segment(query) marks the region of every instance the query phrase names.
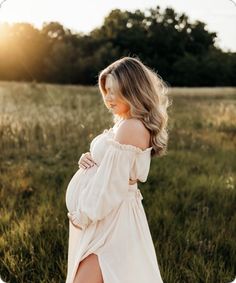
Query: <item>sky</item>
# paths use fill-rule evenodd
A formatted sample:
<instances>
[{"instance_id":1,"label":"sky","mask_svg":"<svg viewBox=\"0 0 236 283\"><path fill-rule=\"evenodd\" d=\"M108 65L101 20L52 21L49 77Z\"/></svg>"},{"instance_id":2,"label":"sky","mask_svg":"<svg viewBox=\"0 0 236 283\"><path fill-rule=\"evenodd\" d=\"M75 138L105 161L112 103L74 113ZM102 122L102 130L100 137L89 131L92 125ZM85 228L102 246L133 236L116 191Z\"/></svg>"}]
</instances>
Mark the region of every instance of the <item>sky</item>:
<instances>
[{"instance_id":1,"label":"sky","mask_svg":"<svg viewBox=\"0 0 236 283\"><path fill-rule=\"evenodd\" d=\"M174 0L160 0L156 1L152 0L99 0L92 0L80 1L72 0L0 0L0 2L5 1L0 8L0 23L5 22L11 23L16 22L27 22L32 23L35 27L40 28L44 22L57 21L67 28L75 32L81 32L88 33L93 29L102 25L105 16L107 16L112 9L118 8L124 10L135 11L137 8L143 11L149 8L155 8L158 4L163 11L167 7L172 7L178 13L186 13L189 17L190 21L201 20L207 24L207 29L212 32L217 32L218 38L215 44L220 47L225 51L232 51L236 52L236 0Z\"/></svg>"}]
</instances>

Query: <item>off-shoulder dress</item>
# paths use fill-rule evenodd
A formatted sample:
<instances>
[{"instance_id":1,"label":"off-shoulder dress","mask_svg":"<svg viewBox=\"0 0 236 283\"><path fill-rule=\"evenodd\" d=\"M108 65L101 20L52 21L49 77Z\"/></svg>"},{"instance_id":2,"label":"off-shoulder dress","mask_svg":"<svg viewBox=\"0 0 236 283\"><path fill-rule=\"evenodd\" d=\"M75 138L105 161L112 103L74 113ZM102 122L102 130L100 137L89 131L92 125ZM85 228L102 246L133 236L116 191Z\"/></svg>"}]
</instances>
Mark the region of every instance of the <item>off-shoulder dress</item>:
<instances>
[{"instance_id":1,"label":"off-shoulder dress","mask_svg":"<svg viewBox=\"0 0 236 283\"><path fill-rule=\"evenodd\" d=\"M90 144L90 150L92 158L98 164L86 169L80 168L73 176L68 185L65 197L66 205L69 213L73 219L73 223L77 223L82 229L77 228L69 220L68 261L66 283L73 283L76 272L80 262L91 253L97 254L104 282L105 283L163 283L160 272L153 242L142 201L143 197L136 183L132 185L129 184L129 179L134 180L138 179L141 182L145 182L148 176L151 160L151 153L152 147L143 150L133 145L120 143L114 139L117 125L112 128L106 129L92 140Z\"/></svg>"}]
</instances>

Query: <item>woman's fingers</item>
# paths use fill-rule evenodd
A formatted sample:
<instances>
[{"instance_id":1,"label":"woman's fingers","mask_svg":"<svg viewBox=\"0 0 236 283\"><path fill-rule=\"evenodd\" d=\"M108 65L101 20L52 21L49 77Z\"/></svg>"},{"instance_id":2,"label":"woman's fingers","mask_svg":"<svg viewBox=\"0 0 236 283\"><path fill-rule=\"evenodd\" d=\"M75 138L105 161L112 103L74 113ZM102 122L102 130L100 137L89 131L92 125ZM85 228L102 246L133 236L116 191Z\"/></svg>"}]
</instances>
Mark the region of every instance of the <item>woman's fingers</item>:
<instances>
[{"instance_id":1,"label":"woman's fingers","mask_svg":"<svg viewBox=\"0 0 236 283\"><path fill-rule=\"evenodd\" d=\"M93 160L91 154L87 154L84 159L85 162L89 165L94 165L95 162Z\"/></svg>"},{"instance_id":2,"label":"woman's fingers","mask_svg":"<svg viewBox=\"0 0 236 283\"><path fill-rule=\"evenodd\" d=\"M81 231L82 229L79 225L75 225L73 222L73 220L71 215L68 211L67 215L71 223L75 228L79 228Z\"/></svg>"},{"instance_id":3,"label":"woman's fingers","mask_svg":"<svg viewBox=\"0 0 236 283\"><path fill-rule=\"evenodd\" d=\"M94 164L94 162L92 162L88 159L84 159L83 161L83 165L86 166L93 166Z\"/></svg>"},{"instance_id":4,"label":"woman's fingers","mask_svg":"<svg viewBox=\"0 0 236 283\"><path fill-rule=\"evenodd\" d=\"M96 163L93 159L91 153L90 152L86 155L87 159L84 159L91 165L97 164Z\"/></svg>"},{"instance_id":5,"label":"woman's fingers","mask_svg":"<svg viewBox=\"0 0 236 283\"><path fill-rule=\"evenodd\" d=\"M79 166L84 169L86 169L86 168L94 166L94 164L96 164L95 160L94 162L91 156L91 153L89 152L85 152L87 153L83 153L80 158L78 162Z\"/></svg>"},{"instance_id":6,"label":"woman's fingers","mask_svg":"<svg viewBox=\"0 0 236 283\"><path fill-rule=\"evenodd\" d=\"M85 155L83 159L82 160L82 164L85 166L93 166L95 162L93 161L91 155Z\"/></svg>"}]
</instances>

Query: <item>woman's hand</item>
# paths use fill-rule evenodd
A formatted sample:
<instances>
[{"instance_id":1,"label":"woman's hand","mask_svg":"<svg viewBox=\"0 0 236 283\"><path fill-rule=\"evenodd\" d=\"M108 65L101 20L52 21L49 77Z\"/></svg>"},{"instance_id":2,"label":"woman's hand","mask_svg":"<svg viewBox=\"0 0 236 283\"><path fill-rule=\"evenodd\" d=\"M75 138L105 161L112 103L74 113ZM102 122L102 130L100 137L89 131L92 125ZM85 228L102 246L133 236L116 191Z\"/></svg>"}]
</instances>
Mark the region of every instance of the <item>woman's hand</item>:
<instances>
[{"instance_id":1,"label":"woman's hand","mask_svg":"<svg viewBox=\"0 0 236 283\"><path fill-rule=\"evenodd\" d=\"M92 159L91 154L90 152L85 152L87 153L83 153L80 158L78 162L79 168L86 169L91 167L95 165L97 163Z\"/></svg>"},{"instance_id":2,"label":"woman's hand","mask_svg":"<svg viewBox=\"0 0 236 283\"><path fill-rule=\"evenodd\" d=\"M79 229L82 230L82 228L78 225L74 224L73 219L70 213L68 211L67 215L71 223L74 227Z\"/></svg>"},{"instance_id":3,"label":"woman's hand","mask_svg":"<svg viewBox=\"0 0 236 283\"><path fill-rule=\"evenodd\" d=\"M129 179L129 185L133 185L133 184L137 183L138 179L134 180Z\"/></svg>"}]
</instances>

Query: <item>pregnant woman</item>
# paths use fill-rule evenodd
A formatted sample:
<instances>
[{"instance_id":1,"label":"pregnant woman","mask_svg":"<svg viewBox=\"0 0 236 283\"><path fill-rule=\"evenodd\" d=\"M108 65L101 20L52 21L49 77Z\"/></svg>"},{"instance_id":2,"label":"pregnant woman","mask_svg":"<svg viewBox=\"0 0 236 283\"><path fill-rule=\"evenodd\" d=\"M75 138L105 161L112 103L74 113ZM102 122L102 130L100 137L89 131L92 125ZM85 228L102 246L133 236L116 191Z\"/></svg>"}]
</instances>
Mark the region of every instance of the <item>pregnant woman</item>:
<instances>
[{"instance_id":1,"label":"pregnant woman","mask_svg":"<svg viewBox=\"0 0 236 283\"><path fill-rule=\"evenodd\" d=\"M142 201L143 197L136 182L146 182L148 175L151 161L151 157L164 155L166 151L168 138L167 129L168 114L167 109L170 104L166 93L167 87L163 80L152 70L146 66L137 58L123 57L110 65L99 74L99 88L105 105L113 115L114 127L106 129L92 140L90 144L90 151L82 155L79 160L80 169L74 175L68 185L66 193L66 205L68 210L69 230L68 265L66 283L163 283L161 276L150 231Z\"/></svg>"}]
</instances>

